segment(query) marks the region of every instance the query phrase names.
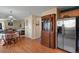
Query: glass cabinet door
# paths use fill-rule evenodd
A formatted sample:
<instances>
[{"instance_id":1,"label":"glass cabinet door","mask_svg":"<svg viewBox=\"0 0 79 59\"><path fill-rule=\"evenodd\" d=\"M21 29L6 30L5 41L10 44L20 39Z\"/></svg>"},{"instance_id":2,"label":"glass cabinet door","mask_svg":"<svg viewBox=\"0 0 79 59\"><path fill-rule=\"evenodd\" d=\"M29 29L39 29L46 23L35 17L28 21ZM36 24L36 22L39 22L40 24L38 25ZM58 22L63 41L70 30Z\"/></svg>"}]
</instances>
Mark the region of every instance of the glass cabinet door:
<instances>
[{"instance_id":1,"label":"glass cabinet door","mask_svg":"<svg viewBox=\"0 0 79 59\"><path fill-rule=\"evenodd\" d=\"M51 27L51 21L49 20L43 20L42 25L42 30L45 31L50 31Z\"/></svg>"}]
</instances>

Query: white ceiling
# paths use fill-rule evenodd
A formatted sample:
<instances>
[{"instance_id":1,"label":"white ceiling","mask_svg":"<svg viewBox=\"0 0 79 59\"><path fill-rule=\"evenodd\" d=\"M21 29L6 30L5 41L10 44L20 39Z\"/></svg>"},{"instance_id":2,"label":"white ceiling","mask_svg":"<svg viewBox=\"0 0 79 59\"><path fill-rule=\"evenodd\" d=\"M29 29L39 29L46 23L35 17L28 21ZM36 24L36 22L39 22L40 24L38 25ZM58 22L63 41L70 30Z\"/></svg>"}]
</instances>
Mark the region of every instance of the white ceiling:
<instances>
[{"instance_id":1,"label":"white ceiling","mask_svg":"<svg viewBox=\"0 0 79 59\"><path fill-rule=\"evenodd\" d=\"M0 18L7 18L10 14L10 10L14 11L13 12L13 16L17 19L20 20L25 18L26 16L33 15L40 15L41 13L54 7L55 6L0 6ZM69 7L63 7L65 6L61 7L63 6L59 7L58 8L62 9L67 8Z\"/></svg>"}]
</instances>

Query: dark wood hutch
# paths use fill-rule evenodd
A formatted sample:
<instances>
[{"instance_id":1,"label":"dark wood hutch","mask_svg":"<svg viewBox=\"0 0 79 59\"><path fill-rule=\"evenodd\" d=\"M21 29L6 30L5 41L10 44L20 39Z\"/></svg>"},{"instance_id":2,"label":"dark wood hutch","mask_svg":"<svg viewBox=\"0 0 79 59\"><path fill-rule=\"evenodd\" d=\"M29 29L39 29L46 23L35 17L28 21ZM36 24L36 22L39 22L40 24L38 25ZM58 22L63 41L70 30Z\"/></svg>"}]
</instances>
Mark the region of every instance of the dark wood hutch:
<instances>
[{"instance_id":1,"label":"dark wood hutch","mask_svg":"<svg viewBox=\"0 0 79 59\"><path fill-rule=\"evenodd\" d=\"M41 38L41 44L47 47L51 48L55 48L55 42L56 40L55 39L56 35L55 37L56 33L55 34L56 30L56 14L49 14L51 15L47 15L40 18L42 18L42 25Z\"/></svg>"}]
</instances>

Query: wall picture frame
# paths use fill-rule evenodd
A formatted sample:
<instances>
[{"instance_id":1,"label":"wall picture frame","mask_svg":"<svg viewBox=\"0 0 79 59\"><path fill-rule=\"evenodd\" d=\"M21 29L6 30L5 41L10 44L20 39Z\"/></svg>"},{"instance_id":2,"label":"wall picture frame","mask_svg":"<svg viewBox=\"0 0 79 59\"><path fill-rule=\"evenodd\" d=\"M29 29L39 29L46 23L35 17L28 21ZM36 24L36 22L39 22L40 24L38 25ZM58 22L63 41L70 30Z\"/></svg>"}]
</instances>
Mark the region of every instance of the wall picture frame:
<instances>
[{"instance_id":1,"label":"wall picture frame","mask_svg":"<svg viewBox=\"0 0 79 59\"><path fill-rule=\"evenodd\" d=\"M13 22L9 21L8 24L8 26L13 26Z\"/></svg>"}]
</instances>

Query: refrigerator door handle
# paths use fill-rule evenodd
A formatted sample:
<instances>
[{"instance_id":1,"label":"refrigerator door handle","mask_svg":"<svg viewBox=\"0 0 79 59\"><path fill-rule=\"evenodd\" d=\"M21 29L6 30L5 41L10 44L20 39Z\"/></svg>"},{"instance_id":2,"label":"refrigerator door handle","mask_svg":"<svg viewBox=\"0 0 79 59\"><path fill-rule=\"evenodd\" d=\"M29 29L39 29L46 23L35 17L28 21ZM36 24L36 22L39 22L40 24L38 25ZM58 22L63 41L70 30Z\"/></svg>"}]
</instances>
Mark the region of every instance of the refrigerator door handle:
<instances>
[{"instance_id":1,"label":"refrigerator door handle","mask_svg":"<svg viewBox=\"0 0 79 59\"><path fill-rule=\"evenodd\" d=\"M64 37L65 32L65 28L63 23L62 28L62 34Z\"/></svg>"}]
</instances>

